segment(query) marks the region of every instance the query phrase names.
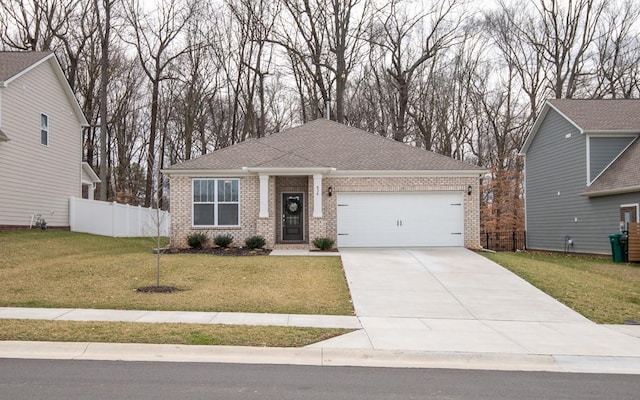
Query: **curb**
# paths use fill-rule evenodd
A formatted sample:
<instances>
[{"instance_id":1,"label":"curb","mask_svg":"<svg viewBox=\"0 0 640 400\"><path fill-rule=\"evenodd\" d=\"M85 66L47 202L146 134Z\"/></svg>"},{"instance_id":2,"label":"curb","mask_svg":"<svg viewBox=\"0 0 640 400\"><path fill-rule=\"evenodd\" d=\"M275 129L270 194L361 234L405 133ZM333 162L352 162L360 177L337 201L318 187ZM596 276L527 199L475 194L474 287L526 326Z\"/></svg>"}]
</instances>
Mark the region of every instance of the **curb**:
<instances>
[{"instance_id":1,"label":"curb","mask_svg":"<svg viewBox=\"0 0 640 400\"><path fill-rule=\"evenodd\" d=\"M615 357L488 353L434 352L313 348L275 348L154 344L82 343L0 341L0 358L111 361L218 363L300 365L313 366L339 366L405 368L468 369L508 371L533 371L620 374L640 374L640 357Z\"/></svg>"}]
</instances>

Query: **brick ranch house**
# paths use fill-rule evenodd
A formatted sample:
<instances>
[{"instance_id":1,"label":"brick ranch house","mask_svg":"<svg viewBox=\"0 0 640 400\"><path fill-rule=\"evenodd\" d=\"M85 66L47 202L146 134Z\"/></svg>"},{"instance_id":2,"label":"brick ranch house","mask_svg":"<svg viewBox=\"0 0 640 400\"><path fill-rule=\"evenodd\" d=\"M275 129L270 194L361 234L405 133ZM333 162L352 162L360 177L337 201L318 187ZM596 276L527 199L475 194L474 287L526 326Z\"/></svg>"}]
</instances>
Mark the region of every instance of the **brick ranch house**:
<instances>
[{"instance_id":1,"label":"brick ranch house","mask_svg":"<svg viewBox=\"0 0 640 400\"><path fill-rule=\"evenodd\" d=\"M232 234L235 246L243 246L245 239L254 235L263 235L269 248L294 244L302 246L312 243L315 238L326 237L334 239L338 247L461 246L477 249L480 245L479 179L484 169L325 119L318 120L262 138L249 140L173 166L162 172L170 178L170 194L172 218L171 241L173 247L187 247L186 238L190 233L201 232L212 238L221 234Z\"/></svg>"}]
</instances>

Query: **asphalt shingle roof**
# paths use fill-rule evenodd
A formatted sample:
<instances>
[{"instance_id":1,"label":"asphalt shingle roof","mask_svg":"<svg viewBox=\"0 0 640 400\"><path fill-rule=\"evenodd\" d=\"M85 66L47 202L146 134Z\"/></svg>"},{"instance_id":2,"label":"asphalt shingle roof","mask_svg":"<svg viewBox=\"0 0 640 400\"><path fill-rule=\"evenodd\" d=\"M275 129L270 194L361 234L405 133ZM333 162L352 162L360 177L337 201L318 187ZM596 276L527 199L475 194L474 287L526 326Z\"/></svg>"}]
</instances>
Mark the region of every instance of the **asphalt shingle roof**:
<instances>
[{"instance_id":1,"label":"asphalt shingle roof","mask_svg":"<svg viewBox=\"0 0 640 400\"><path fill-rule=\"evenodd\" d=\"M0 81L5 81L16 75L22 71L53 53L51 51L37 52L20 52L0 51Z\"/></svg>"},{"instance_id":2,"label":"asphalt shingle roof","mask_svg":"<svg viewBox=\"0 0 640 400\"><path fill-rule=\"evenodd\" d=\"M417 148L352 127L325 119L316 120L263 138L249 140L170 167L167 171L237 169L244 167L255 168L333 168L346 171L394 171L417 170L466 171L482 171L482 168L422 149Z\"/></svg>"},{"instance_id":3,"label":"asphalt shingle roof","mask_svg":"<svg viewBox=\"0 0 640 400\"><path fill-rule=\"evenodd\" d=\"M570 119L584 131L640 131L640 100L614 99L602 100L554 99L548 102Z\"/></svg>"}]
</instances>

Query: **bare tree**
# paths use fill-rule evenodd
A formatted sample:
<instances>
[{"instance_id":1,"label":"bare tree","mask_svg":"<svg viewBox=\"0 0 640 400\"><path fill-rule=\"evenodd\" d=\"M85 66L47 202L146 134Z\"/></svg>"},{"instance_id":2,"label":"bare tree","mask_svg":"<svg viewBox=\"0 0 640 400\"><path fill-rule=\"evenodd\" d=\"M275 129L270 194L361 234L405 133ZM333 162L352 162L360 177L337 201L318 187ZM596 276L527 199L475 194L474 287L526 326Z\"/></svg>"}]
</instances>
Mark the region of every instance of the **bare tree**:
<instances>
[{"instance_id":1,"label":"bare tree","mask_svg":"<svg viewBox=\"0 0 640 400\"><path fill-rule=\"evenodd\" d=\"M265 91L265 78L270 74L269 69L272 63L274 55L273 49L268 40L273 30L276 18L279 12L279 4L264 0L225 0L228 6L237 22L240 34L238 42L240 51L240 68L244 70L242 74L244 113L244 120L242 138L249 136L260 137L265 136L266 118ZM255 105L256 99L258 103L258 111Z\"/></svg>"},{"instance_id":2,"label":"bare tree","mask_svg":"<svg viewBox=\"0 0 640 400\"><path fill-rule=\"evenodd\" d=\"M111 73L108 88L109 119L108 124L110 133L112 154L110 156L113 165L111 171L113 182L113 198L119 202L136 205L141 204L144 193L144 176L145 154L142 144L144 140L144 133L148 128L148 120L144 112L146 108L146 101L143 94L144 73L139 65L121 49L116 50L112 47L110 54L111 59L110 64Z\"/></svg>"},{"instance_id":3,"label":"bare tree","mask_svg":"<svg viewBox=\"0 0 640 400\"><path fill-rule=\"evenodd\" d=\"M183 55L186 51L185 47L180 44L179 39L182 31L196 10L196 3L192 1L168 0L159 4L156 12L150 15L145 13L141 8L138 0L130 0L126 14L127 21L131 24L133 39L125 39L135 46L139 62L151 85L149 136L147 146L147 165L144 204L146 208L151 205L154 185L154 179L160 165L156 165L156 161L162 162L163 142L157 149L158 125L158 115L160 96L160 85L164 80L176 78L168 74L170 64Z\"/></svg>"},{"instance_id":4,"label":"bare tree","mask_svg":"<svg viewBox=\"0 0 640 400\"><path fill-rule=\"evenodd\" d=\"M441 51L453 45L459 38L460 33L459 29L464 16L457 0L448 0L435 3L426 11L416 14L405 8L401 7L402 0L390 0L387 8L381 10L376 24L378 28L369 40L384 52L385 71L391 77L395 93L391 111L392 120L393 138L398 141L404 141L407 131L406 127L410 93L412 82L417 71L422 65Z\"/></svg>"},{"instance_id":5,"label":"bare tree","mask_svg":"<svg viewBox=\"0 0 640 400\"><path fill-rule=\"evenodd\" d=\"M100 42L101 55L100 62L100 163L99 174L101 181L99 188L99 199L103 201L107 201L107 132L108 104L107 106L108 95L107 91L109 78L109 53L111 30L111 14L114 3L119 0L94 0L93 4L95 9L97 26Z\"/></svg>"},{"instance_id":6,"label":"bare tree","mask_svg":"<svg viewBox=\"0 0 640 400\"><path fill-rule=\"evenodd\" d=\"M637 98L640 94L640 41L634 28L640 20L640 7L637 2L627 0L620 2L612 2L603 14L601 29L596 41L597 55L595 61L597 69L593 92L593 97L600 98L609 96L613 98Z\"/></svg>"},{"instance_id":7,"label":"bare tree","mask_svg":"<svg viewBox=\"0 0 640 400\"><path fill-rule=\"evenodd\" d=\"M363 36L367 28L370 4L369 0L282 0L287 13L279 30L274 36L274 41L285 48L292 64L292 70L296 78L303 108L303 120L314 119L323 114L325 107L331 104L333 92L332 88L335 82L335 117L337 121L344 122L345 117L344 113L347 84L350 74L362 59ZM294 30L290 29L291 22L296 26Z\"/></svg>"},{"instance_id":8,"label":"bare tree","mask_svg":"<svg viewBox=\"0 0 640 400\"><path fill-rule=\"evenodd\" d=\"M72 14L78 9L78 0L0 0L0 7L3 11L0 15L0 37L5 46L19 50L39 51L54 50L56 38L65 36L69 31L70 27L68 23Z\"/></svg>"},{"instance_id":9,"label":"bare tree","mask_svg":"<svg viewBox=\"0 0 640 400\"><path fill-rule=\"evenodd\" d=\"M551 90L556 98L572 98L577 91L585 86L585 81L587 74L585 64L588 57L588 52L598 31L597 27L604 9L605 1L595 0L574 0L567 2L556 0L537 0L534 4L534 11L528 17L528 21L522 25L513 25L519 29L519 35L524 38L542 55L544 62L548 64L550 72L547 78ZM521 13L529 9L526 3L520 2L518 7Z\"/></svg>"}]
</instances>

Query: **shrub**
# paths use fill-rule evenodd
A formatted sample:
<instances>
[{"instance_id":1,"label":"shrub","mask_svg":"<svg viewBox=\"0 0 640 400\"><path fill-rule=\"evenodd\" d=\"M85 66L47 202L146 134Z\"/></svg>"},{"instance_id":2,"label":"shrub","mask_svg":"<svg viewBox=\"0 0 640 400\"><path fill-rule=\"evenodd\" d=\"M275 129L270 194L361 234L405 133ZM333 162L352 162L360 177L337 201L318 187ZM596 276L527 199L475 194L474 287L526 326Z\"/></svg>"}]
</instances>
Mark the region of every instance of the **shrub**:
<instances>
[{"instance_id":1,"label":"shrub","mask_svg":"<svg viewBox=\"0 0 640 400\"><path fill-rule=\"evenodd\" d=\"M246 239L245 242L246 246L250 249L256 249L264 247L266 243L266 239L259 235L255 235L257 236L252 236Z\"/></svg>"},{"instance_id":2,"label":"shrub","mask_svg":"<svg viewBox=\"0 0 640 400\"><path fill-rule=\"evenodd\" d=\"M187 243L191 248L195 248L199 249L204 247L208 241L208 237L203 233L192 233L187 236Z\"/></svg>"},{"instance_id":3,"label":"shrub","mask_svg":"<svg viewBox=\"0 0 640 400\"><path fill-rule=\"evenodd\" d=\"M214 239L214 243L218 246L222 248L227 248L233 241L233 236L229 234L226 234L222 235L217 235Z\"/></svg>"},{"instance_id":4,"label":"shrub","mask_svg":"<svg viewBox=\"0 0 640 400\"><path fill-rule=\"evenodd\" d=\"M317 248L321 250L328 250L332 248L335 242L331 239L326 237L321 237L313 240L313 245Z\"/></svg>"}]
</instances>

